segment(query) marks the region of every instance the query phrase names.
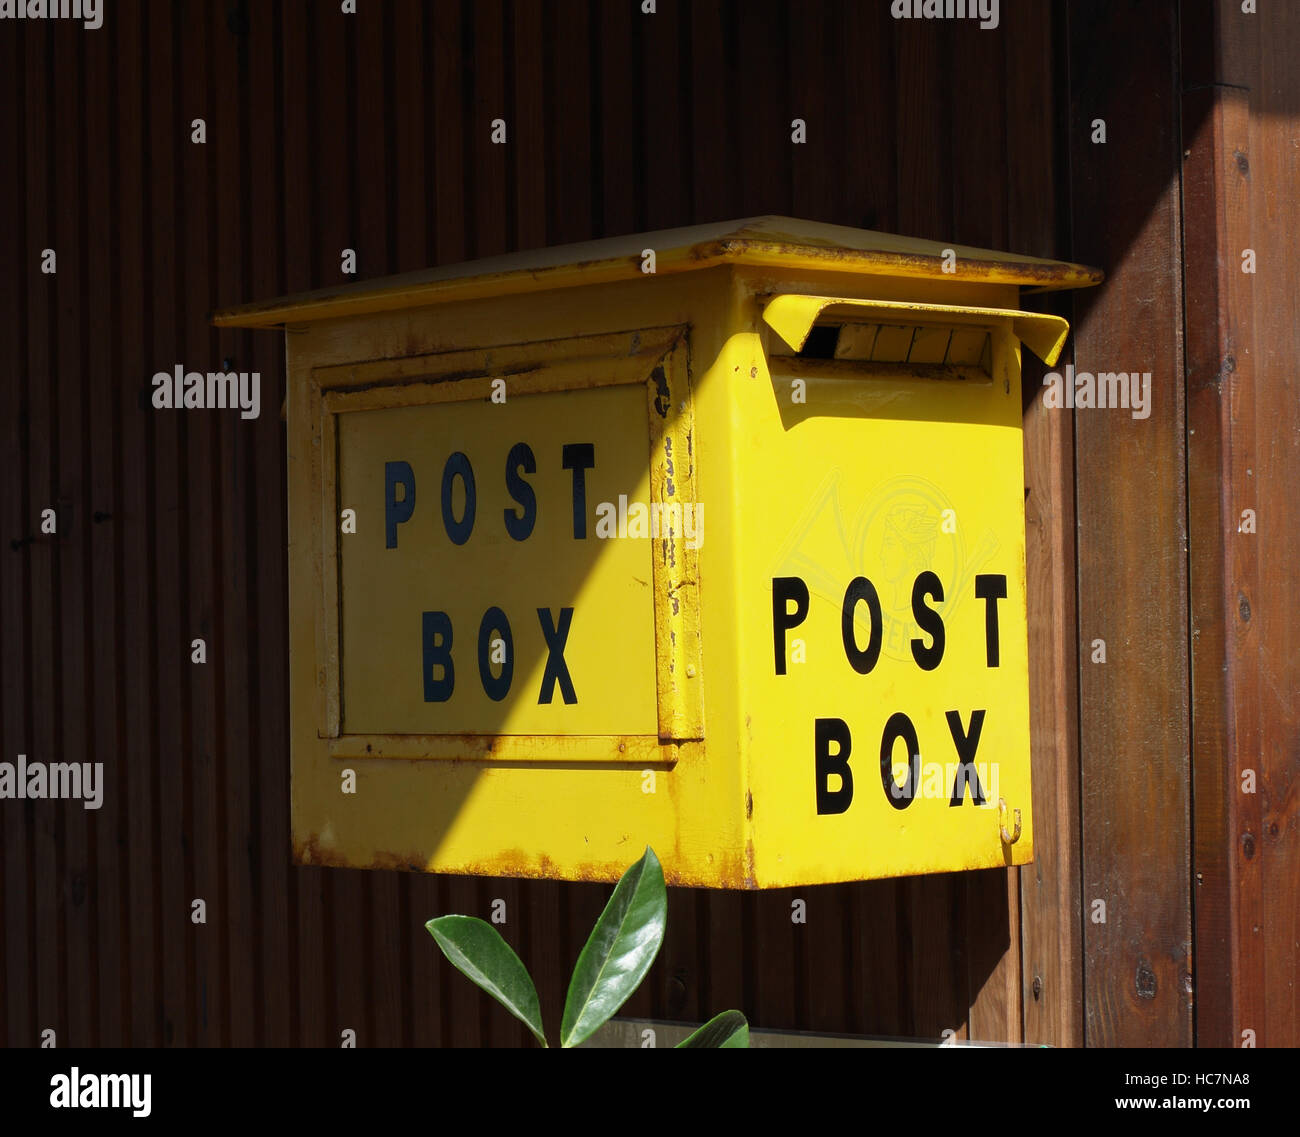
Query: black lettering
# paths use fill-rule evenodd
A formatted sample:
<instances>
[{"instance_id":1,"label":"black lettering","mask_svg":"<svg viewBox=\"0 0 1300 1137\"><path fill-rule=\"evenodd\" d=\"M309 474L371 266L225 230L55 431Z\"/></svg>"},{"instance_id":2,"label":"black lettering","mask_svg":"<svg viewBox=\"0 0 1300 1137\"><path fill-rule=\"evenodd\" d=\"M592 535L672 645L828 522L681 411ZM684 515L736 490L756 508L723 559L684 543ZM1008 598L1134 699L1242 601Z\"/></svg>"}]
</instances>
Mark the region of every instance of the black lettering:
<instances>
[{"instance_id":1,"label":"black lettering","mask_svg":"<svg viewBox=\"0 0 1300 1137\"><path fill-rule=\"evenodd\" d=\"M452 625L448 614L440 611L425 611L422 615L424 702L446 702L452 695L454 688L454 668L451 657L452 635ZM440 666L444 672L440 679L433 679L433 669Z\"/></svg>"},{"instance_id":2,"label":"black lettering","mask_svg":"<svg viewBox=\"0 0 1300 1137\"><path fill-rule=\"evenodd\" d=\"M508 694L512 682L513 666L513 644L509 622L504 612L499 607L491 607L485 612L480 625L478 640L478 664L483 689L490 699L499 702ZM498 631L505 647L500 677L494 677L491 668L490 650L493 631Z\"/></svg>"},{"instance_id":3,"label":"black lettering","mask_svg":"<svg viewBox=\"0 0 1300 1137\"><path fill-rule=\"evenodd\" d=\"M859 576L850 582L844 597L842 612L842 638L847 659L856 672L864 675L870 672L878 660L881 651L883 619L877 591L867 578ZM857 646L855 631L855 606L860 601L866 601L871 619L871 630L867 647L860 650Z\"/></svg>"},{"instance_id":4,"label":"black lettering","mask_svg":"<svg viewBox=\"0 0 1300 1137\"><path fill-rule=\"evenodd\" d=\"M594 467L594 443L571 443L562 446L562 467L573 471L572 493L573 505L573 527L575 539L585 539L587 535L587 523L585 471Z\"/></svg>"},{"instance_id":5,"label":"black lettering","mask_svg":"<svg viewBox=\"0 0 1300 1137\"><path fill-rule=\"evenodd\" d=\"M772 579L772 606L775 661L775 674L786 675L786 632L802 623L807 616L809 604L809 592L806 584L800 577L781 577ZM793 614L788 611L789 600L794 600L796 607Z\"/></svg>"},{"instance_id":6,"label":"black lettering","mask_svg":"<svg viewBox=\"0 0 1300 1137\"><path fill-rule=\"evenodd\" d=\"M819 816L844 813L849 807L853 794L852 773L848 763L851 751L851 736L847 724L839 718L817 718L815 722L816 811ZM840 787L832 792L827 781L832 774L840 777ZM836 753L831 753L830 746L833 741L837 746Z\"/></svg>"},{"instance_id":7,"label":"black lettering","mask_svg":"<svg viewBox=\"0 0 1300 1137\"><path fill-rule=\"evenodd\" d=\"M974 805L984 805L986 799L980 783L974 761L985 715L985 709L973 710L969 736L963 729L958 711L946 711L946 719L960 760L956 774L950 806L960 806L964 799L966 785L973 781L971 796Z\"/></svg>"},{"instance_id":8,"label":"black lettering","mask_svg":"<svg viewBox=\"0 0 1300 1137\"><path fill-rule=\"evenodd\" d=\"M397 525L410 519L413 513L415 502L415 480L411 466L406 461L394 461L385 463L385 514L386 548L397 548ZM400 485L403 489L403 496L399 501L396 497L395 490Z\"/></svg>"},{"instance_id":9,"label":"black lettering","mask_svg":"<svg viewBox=\"0 0 1300 1137\"><path fill-rule=\"evenodd\" d=\"M975 577L975 597L986 600L986 656L987 666L991 668L1000 666L999 630L997 600L1007 598L1007 577L1002 574L980 574Z\"/></svg>"},{"instance_id":10,"label":"black lettering","mask_svg":"<svg viewBox=\"0 0 1300 1137\"><path fill-rule=\"evenodd\" d=\"M943 657L945 645L945 631L942 619L938 612L923 603L923 597L942 602L944 597L941 581L933 571L925 571L917 576L912 593L912 606L913 618L918 626L932 637L932 644L927 648L920 638L911 638L911 650L915 661L923 670L930 671L937 668Z\"/></svg>"},{"instance_id":11,"label":"black lettering","mask_svg":"<svg viewBox=\"0 0 1300 1137\"><path fill-rule=\"evenodd\" d=\"M471 464L463 452L455 452L448 459L444 469L441 488L441 505L444 524L449 538L458 546L466 543L473 529L476 507L475 483ZM453 482L458 476L462 479L465 491L465 515L458 521L454 518L452 496Z\"/></svg>"},{"instance_id":12,"label":"black lettering","mask_svg":"<svg viewBox=\"0 0 1300 1137\"><path fill-rule=\"evenodd\" d=\"M559 626L555 626L549 609L539 608L537 612L542 631L548 650L548 656L538 698L538 704L551 704L554 686L558 680L565 705L576 704L577 698L563 654L574 611L572 607L561 608Z\"/></svg>"},{"instance_id":13,"label":"black lettering","mask_svg":"<svg viewBox=\"0 0 1300 1137\"><path fill-rule=\"evenodd\" d=\"M898 711L889 718L883 732L880 753L881 779L886 796L895 809L901 810L910 805L914 797L920 776L919 746L913 725L906 714ZM906 742L908 750L908 771L906 780L900 787L893 775L893 752L896 741L901 738Z\"/></svg>"},{"instance_id":14,"label":"black lettering","mask_svg":"<svg viewBox=\"0 0 1300 1137\"><path fill-rule=\"evenodd\" d=\"M519 473L520 469L530 474L537 472L534 453L526 443L519 442L511 450L506 461L506 480L508 492L522 509L522 515L517 515L516 510L509 508L503 511L507 532L515 541L523 541L530 536L535 526L537 515L536 495L534 489Z\"/></svg>"}]
</instances>

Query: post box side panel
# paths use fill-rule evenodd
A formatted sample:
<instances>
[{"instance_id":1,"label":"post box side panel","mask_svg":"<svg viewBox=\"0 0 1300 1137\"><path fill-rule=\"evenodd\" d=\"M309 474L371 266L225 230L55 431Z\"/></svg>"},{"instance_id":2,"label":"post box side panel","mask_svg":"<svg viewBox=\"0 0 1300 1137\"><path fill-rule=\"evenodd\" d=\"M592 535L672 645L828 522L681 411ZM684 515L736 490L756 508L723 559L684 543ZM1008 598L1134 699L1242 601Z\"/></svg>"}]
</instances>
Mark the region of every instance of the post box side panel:
<instances>
[{"instance_id":1,"label":"post box side panel","mask_svg":"<svg viewBox=\"0 0 1300 1137\"><path fill-rule=\"evenodd\" d=\"M943 381L840 363L819 378L817 359L790 362L764 352L758 293L820 291L824 282L747 279L740 288L751 307L755 377L737 399L737 432L744 489L736 537L741 580L743 687L752 813L750 834L757 884L768 887L961 870L1026 862L1032 858L1019 345L1008 332L992 334L988 379ZM835 279L833 295L880 297L856 282ZM945 302L990 304L990 292L975 291ZM1004 845L1001 821L1012 831L1019 810L1020 837Z\"/></svg>"},{"instance_id":2,"label":"post box side panel","mask_svg":"<svg viewBox=\"0 0 1300 1137\"><path fill-rule=\"evenodd\" d=\"M290 332L290 501L292 788L295 855L303 863L568 879L614 880L651 844L674 883L744 888L751 875L744 847L744 788L737 710L721 677L738 675L734 552L724 518L732 508L736 460L731 415L715 372L726 338L729 268L661 281L651 277L628 284L355 318ZM697 495L705 507L697 557L704 739L679 745L677 763L527 761L330 757L327 703L329 656L319 611L340 600L325 596L320 552L326 526L340 525L321 493L313 425L322 413L311 397L311 376L317 368L447 351L494 347L687 324L694 421L690 450L674 460L692 463ZM607 626L608 670L617 675L624 648L617 611L593 614L593 625ZM628 436L622 422L594 444L625 447ZM356 524L384 527L383 511L372 506ZM615 397L600 413L638 415ZM472 652L456 665L473 679L478 669ZM634 555L611 539L606 555ZM488 423L495 408L483 401L475 409ZM511 561L510 586L528 569ZM363 595L365 581L349 580L354 596ZM464 634L470 649L475 646L477 626ZM642 707L634 729L646 726ZM529 429L521 417L515 433Z\"/></svg>"}]
</instances>

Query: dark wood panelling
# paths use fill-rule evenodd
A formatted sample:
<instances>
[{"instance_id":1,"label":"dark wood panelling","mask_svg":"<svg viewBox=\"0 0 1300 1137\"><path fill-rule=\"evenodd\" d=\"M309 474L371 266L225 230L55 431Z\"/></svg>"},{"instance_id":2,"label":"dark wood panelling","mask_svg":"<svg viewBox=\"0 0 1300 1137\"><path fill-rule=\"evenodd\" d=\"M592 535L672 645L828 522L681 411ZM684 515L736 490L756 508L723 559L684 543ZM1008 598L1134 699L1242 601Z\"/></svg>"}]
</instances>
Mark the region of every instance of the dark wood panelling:
<instances>
[{"instance_id":1,"label":"dark wood panelling","mask_svg":"<svg viewBox=\"0 0 1300 1137\"><path fill-rule=\"evenodd\" d=\"M8 1045L33 1045L48 1026L64 1045L337 1044L350 1027L361 1045L520 1045L525 1032L442 960L422 923L449 910L488 916L492 899L507 900L505 934L537 975L547 1022L555 1029L570 968L610 890L598 885L469 880L297 867L289 864L283 343L274 335L210 331L205 318L218 305L343 282L341 251L355 248L361 278L521 248L768 212L1063 257L1065 71L1057 17L1041 4L1003 2L998 32L889 18L889 4L661 0L653 17L633 3L508 0L367 5L358 17L292 0L151 5L122 0L98 33L64 23L0 29L0 121L17 224L1 236L4 333L0 725L4 755L105 761L109 796L94 816L69 803L4 803L0 1026ZM742 895L688 889L673 893L668 943L634 1005L636 1014L696 1018L735 1005L764 1027L1020 1040L1022 1007L1032 1041L1080 1042L1078 948L1070 934L1077 785L1073 782L1072 629L1070 427L1058 416L1029 423L1030 567L1040 841L1049 843L1022 933L1016 895L1027 875L1003 871ZM1131 767L1123 730L1183 793L1184 815L1160 839L1169 870L1149 933L1168 959L1186 926L1185 715L1178 735L1176 690L1150 678L1179 669L1177 636L1156 660L1114 665L1107 682L1161 691L1163 740L1121 718L1133 701L1084 688L1090 776ZM1076 256L1109 265L1176 253L1162 236L1138 240L1150 208L1172 234L1177 216L1152 179L1168 177L1172 89L1108 95L1085 74L1084 85L1144 124L1141 142L1116 140L1104 157L1141 182L1112 233L1113 203L1087 194ZM154 412L148 399L154 371L228 359L263 376L259 419ZM1177 516L1148 531L1100 509L1100 496L1081 515L1080 559L1092 605L1109 557L1160 566L1178 622ZM1149 429L1165 449L1146 458L1162 478L1180 467L1178 406L1163 389ZM1151 37L1115 36L1169 71L1169 29L1156 5ZM1021 937L1056 1010L1034 1017ZM1102 486L1107 440L1094 433L1079 469ZM1088 312L1089 351L1123 312ZM1163 1042L1183 1035L1138 1016L1136 1030ZM58 538L39 536L39 510L59 508ZM59 275L40 275L39 250L58 246ZM1176 323L1176 295L1161 284L1160 313ZM190 641L206 638L208 663L190 664ZM206 146L189 141L194 117L207 120ZM190 922L192 899L207 901L208 924ZM790 923L794 898L807 901L808 924ZM495 117L506 119L508 145L490 142ZM791 119L804 118L809 141L792 144Z\"/></svg>"},{"instance_id":2,"label":"dark wood panelling","mask_svg":"<svg viewBox=\"0 0 1300 1137\"><path fill-rule=\"evenodd\" d=\"M1151 372L1150 417L1137 419L1126 408L1080 409L1074 414L1078 577L1084 934L1085 1041L1092 1046L1185 1046L1191 1044L1190 798L1185 461L1177 92L1178 50L1176 12L1163 5L1107 8L1072 3L1069 10L1070 168L1074 255L1107 269L1107 286L1075 297L1074 366L1085 372ZM1106 143L1090 140L1096 119L1106 120ZM1093 662L1093 643L1105 641L1105 662Z\"/></svg>"},{"instance_id":3,"label":"dark wood panelling","mask_svg":"<svg viewBox=\"0 0 1300 1137\"><path fill-rule=\"evenodd\" d=\"M1215 1046L1295 1046L1300 1040L1300 998L1297 970L1300 876L1300 737L1296 701L1300 683L1294 606L1286 598L1300 569L1295 467L1300 431L1295 380L1297 271L1289 251L1297 222L1294 195L1279 189L1297 181L1294 116L1300 101L1300 73L1286 44L1295 42L1298 13L1283 5L1246 20L1237 5L1209 1L1184 4L1185 237L1187 273L1187 384L1194 712L1197 1042ZM1255 251L1255 272L1242 271L1245 250ZM1195 27L1215 29L1215 36L1192 37Z\"/></svg>"}]
</instances>

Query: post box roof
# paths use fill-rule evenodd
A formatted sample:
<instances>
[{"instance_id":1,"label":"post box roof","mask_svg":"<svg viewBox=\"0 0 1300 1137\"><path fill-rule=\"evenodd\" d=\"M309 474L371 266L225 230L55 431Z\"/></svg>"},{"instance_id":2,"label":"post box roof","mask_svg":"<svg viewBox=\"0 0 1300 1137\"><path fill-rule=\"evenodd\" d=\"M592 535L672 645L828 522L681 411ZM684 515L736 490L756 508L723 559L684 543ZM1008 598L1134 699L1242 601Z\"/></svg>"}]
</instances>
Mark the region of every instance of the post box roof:
<instances>
[{"instance_id":1,"label":"post box roof","mask_svg":"<svg viewBox=\"0 0 1300 1137\"><path fill-rule=\"evenodd\" d=\"M1100 283L1101 271L1081 265L776 216L764 216L520 252L367 281L343 283L322 289L220 310L211 318L216 326L256 328L420 307L446 302L640 278L643 250L654 249L657 276L728 263L797 270L827 271L1025 286L1037 290L1078 288ZM944 272L946 249L956 254L955 271Z\"/></svg>"}]
</instances>

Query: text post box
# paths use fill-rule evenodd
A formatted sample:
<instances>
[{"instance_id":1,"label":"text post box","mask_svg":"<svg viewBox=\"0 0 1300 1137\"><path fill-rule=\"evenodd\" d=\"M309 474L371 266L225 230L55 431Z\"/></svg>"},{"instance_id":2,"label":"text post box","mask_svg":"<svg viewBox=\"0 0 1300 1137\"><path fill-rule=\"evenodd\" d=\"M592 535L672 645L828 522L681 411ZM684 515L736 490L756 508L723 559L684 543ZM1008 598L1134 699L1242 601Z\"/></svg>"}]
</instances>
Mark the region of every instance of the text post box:
<instances>
[{"instance_id":1,"label":"text post box","mask_svg":"<svg viewBox=\"0 0 1300 1137\"><path fill-rule=\"evenodd\" d=\"M287 329L292 829L300 863L612 881L651 844L671 883L734 888L774 887L1028 863L1032 854L1020 372L1021 345L1053 363L1068 332L1061 318L1019 310L1019 287L1066 288L1097 283L1101 274L1079 266L771 217L519 254L219 312L218 325Z\"/></svg>"}]
</instances>

